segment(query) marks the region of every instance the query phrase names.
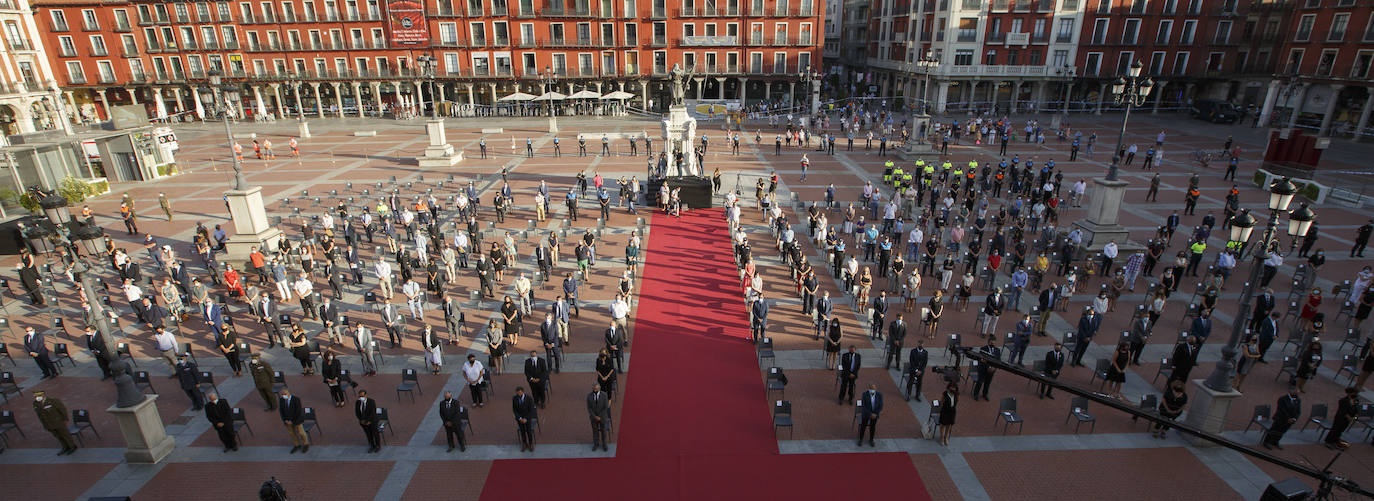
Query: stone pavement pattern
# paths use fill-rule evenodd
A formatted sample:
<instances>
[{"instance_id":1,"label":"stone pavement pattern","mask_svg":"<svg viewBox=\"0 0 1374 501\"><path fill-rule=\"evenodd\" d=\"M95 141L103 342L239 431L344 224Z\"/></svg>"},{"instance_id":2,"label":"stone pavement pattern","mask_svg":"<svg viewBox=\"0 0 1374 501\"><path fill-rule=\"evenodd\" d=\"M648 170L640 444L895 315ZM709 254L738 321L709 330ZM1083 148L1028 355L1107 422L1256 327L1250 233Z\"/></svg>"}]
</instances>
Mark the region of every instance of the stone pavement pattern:
<instances>
[{"instance_id":1,"label":"stone pavement pattern","mask_svg":"<svg viewBox=\"0 0 1374 501\"><path fill-rule=\"evenodd\" d=\"M470 304L465 295L477 282L467 273L448 289L462 297L469 331L458 346L445 346L448 362L441 376L421 375L422 391L414 403L389 391L403 368L421 368L417 322L407 323L408 341L398 349L385 348L379 376L359 380L391 413L384 451L371 456L349 408L334 409L317 376L297 376L295 362L282 349L267 350L265 334L238 305L231 308L241 336L287 377L288 386L320 415L320 431L309 454L285 455L289 442L274 413L265 413L248 377L234 378L199 324L180 329L177 336L191 342L202 368L216 372L220 392L249 416L241 451L224 454L204 419L165 376L169 373L117 290L110 291L134 355L160 393L159 410L179 448L164 463L150 466L121 464L122 444L113 420L103 411L114 399L84 349L76 349L80 319L68 285L57 279L59 305L39 310L24 304L13 276L3 311L14 328L0 332L18 360L13 372L26 393L42 388L74 408L90 409L99 437L85 433L86 448L72 456L54 457L54 441L40 428L23 396L0 406L15 413L25 436L11 432L0 480L17 494L57 499L116 494L152 498L223 499L202 486L209 475L223 479L235 498L250 496L268 475L276 475L297 498L381 499L450 497L473 500L481 493L492 460L525 457L557 459L616 455L588 450L582 404L608 305L622 270L623 245L637 217L613 208L602 245L606 251L581 291L585 314L574 320L564 373L555 377L556 391L542 417L538 453L521 454L503 403L472 411L473 431L467 452L446 454L435 410L443 389L452 389L467 406L466 386L456 372L463 352L485 353L482 324L495 313L495 303ZM1178 495L1255 499L1266 484L1291 475L1236 453L1190 447L1175 435L1157 441L1124 416L1099 408L1094 433L1067 425L1068 399L1038 400L1026 382L1005 375L993 381L993 401L1015 395L1026 423L1023 433L1004 436L995 421L996 404L963 399L952 444L945 448L923 438L934 385L927 384L922 402L901 402L897 370L880 376L881 345L865 337L867 326L830 279L822 282L836 300L847 344L858 345L866 360L861 380L876 382L889 400L876 449L853 449L852 408L834 405L833 373L824 369L809 317L801 315L787 269L779 262L757 212L746 209L744 217L773 306L769 329L778 347L776 364L789 372L788 397L797 412L795 431L778 435L780 453L908 452L932 499L1000 499L1112 493L1126 499L1157 499L1156 484L1171 480ZM301 140L302 159L284 158L292 124L237 127L240 138L253 131L277 144L277 160L245 162L247 181L262 188L271 216L282 216L281 229L299 240L301 221L340 203L372 205L380 191L451 193L471 179L482 192L485 218L505 167L517 206L499 230L524 231L534 188L544 179L557 198L571 186L578 171L599 172L608 179L644 174L644 157L610 156L576 156L576 132L656 130L657 123L625 120L565 120L561 158L554 158L542 121L449 121L449 141L469 155L455 170L423 171L411 159L425 147L422 123L346 119L311 123L316 137ZM196 222L228 225L220 196L232 177L217 126L179 128L183 174L157 182L114 187L114 193L87 202L111 236L139 260L141 238L126 236L116 212L124 190L139 202L140 229L174 245L188 263L196 262L188 243ZM726 188L738 188L751 208L753 180L775 169L782 178L780 192L816 201L833 182L842 201L856 200L864 180L880 176L883 159L861 147L833 157L794 147L774 156L771 130L760 126L765 145L754 146L749 126L740 156L727 154L719 129L703 126L713 145L705 169L721 168ZM1183 152L1216 147L1230 133L1246 151L1247 166L1263 147L1258 132L1163 115L1134 117L1128 141L1151 145L1159 129L1169 133L1160 204L1142 203L1148 174L1130 167L1122 172L1131 183L1121 219L1141 242L1181 201L1188 177L1199 168ZM1099 133L1098 154L1068 163L1067 146L1049 138L1044 146L1014 143L1008 151L1040 163L1051 158L1066 171L1065 184L1102 173L1118 118L1075 117L1071 125ZM23 326L49 329L53 315L73 319L61 341L71 342L77 363L56 380L42 381L18 348ZM1329 261L1317 280L1324 290L1369 262L1344 256L1367 210L1317 206ZM1242 433L1253 405L1272 404L1282 390L1277 363L1256 367L1227 424L1233 437L1255 444L1257 432ZM1166 332L1152 338L1143 359L1152 363L1132 368L1124 389L1127 399L1161 391L1154 381L1158 359L1166 357L1176 336ZM1334 382L1340 336L1327 335L1327 364L1303 396L1305 413L1313 402L1333 405L1344 383ZM1232 278L1195 377L1205 377L1225 340L1239 287ZM1331 456L1311 430L1290 432L1279 455L1324 466ZM1220 217L1227 182L1216 167L1202 173L1203 198L1196 216L1184 216L1182 228L1192 228L1209 210ZM1365 485L1374 485L1374 452L1366 441L1354 445L1333 468ZM340 304L383 337L377 314L363 305L362 294L376 284L369 272L365 287L346 286ZM996 164L996 148L966 143L951 147L951 160ZM975 307L946 315L940 331L976 336ZM1193 287L1186 285L1171 300L1159 330L1175 330ZM1340 143L1329 152L1332 163L1355 165L1370 148ZM515 368L495 378L498 399L525 382ZM480 127L506 126L507 133L486 137L491 159L476 158ZM528 328L506 365L516 368L535 345ZM531 240L557 228L565 210L556 200L549 222L536 224ZM568 239L595 225L595 211L585 202ZM1265 195L1251 184L1240 183L1242 206L1262 205ZM1055 339L1071 328L1076 315L1055 313L1049 331ZM1100 336L1085 359L1108 357L1116 336ZM173 199L174 221L166 222L155 206L159 191ZM1089 369L1066 369L1063 380L1094 387ZM1108 314L1102 333L1124 331L1129 315ZM545 311L557 285L536 287L537 311ZM1035 337L1027 359L1042 358L1051 340ZM442 318L431 303L424 320L442 330ZM932 363L944 360L943 342L930 341ZM805 183L797 166L803 152L812 160ZM533 138L539 155L523 158L524 138ZM1090 294L1075 294L1070 312L1088 304ZM1081 217L1081 209L1063 208L1061 222ZM1122 296L1122 306L1145 301L1139 292ZM1291 282L1292 265L1285 266L1275 284ZM344 367L359 372L357 357L344 356ZM1339 304L1329 298L1322 308L1331 318ZM565 246L559 273L572 269ZM375 130L376 137L353 137L352 130ZM822 258L816 248L805 247L813 263ZM370 262L375 250L362 245L363 258ZM294 301L282 311L300 317ZM317 291L329 288L316 276ZM1096 278L1081 290L1096 290ZM1349 431L1353 443L1365 434ZM1289 288L1275 287L1282 300ZM533 270L526 259L517 269Z\"/></svg>"}]
</instances>

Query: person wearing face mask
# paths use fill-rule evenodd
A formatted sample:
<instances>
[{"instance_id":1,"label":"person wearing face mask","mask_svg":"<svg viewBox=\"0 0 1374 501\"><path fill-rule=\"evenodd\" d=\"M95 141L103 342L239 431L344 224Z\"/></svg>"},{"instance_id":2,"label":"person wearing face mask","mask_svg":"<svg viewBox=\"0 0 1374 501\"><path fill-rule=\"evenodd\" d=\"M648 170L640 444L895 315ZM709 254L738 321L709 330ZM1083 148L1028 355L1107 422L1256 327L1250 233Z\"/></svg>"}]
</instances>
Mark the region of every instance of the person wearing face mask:
<instances>
[{"instance_id":1,"label":"person wearing face mask","mask_svg":"<svg viewBox=\"0 0 1374 501\"><path fill-rule=\"evenodd\" d=\"M47 397L44 391L34 391L35 401L33 405L37 417L44 429L51 433L62 444L62 449L57 455L65 455L73 453L77 450L77 446L67 426L68 414L67 408L59 399Z\"/></svg>"},{"instance_id":2,"label":"person wearing face mask","mask_svg":"<svg viewBox=\"0 0 1374 501\"><path fill-rule=\"evenodd\" d=\"M860 400L861 418L856 446L861 446L863 442L863 438L865 430L868 432L868 442L871 447L875 447L874 436L876 432L876 425L883 408L883 396L877 389L875 383L870 383L866 392L862 396Z\"/></svg>"},{"instance_id":3,"label":"person wearing face mask","mask_svg":"<svg viewBox=\"0 0 1374 501\"><path fill-rule=\"evenodd\" d=\"M368 398L367 390L358 390L358 399L355 405L355 416L358 420L360 427L364 430L369 446L367 453L375 453L380 451L381 443L380 429L376 418L377 408L375 400Z\"/></svg>"},{"instance_id":4,"label":"person wearing face mask","mask_svg":"<svg viewBox=\"0 0 1374 501\"><path fill-rule=\"evenodd\" d=\"M332 351L327 351L322 364L321 370L323 381L328 387L335 407L343 407L345 400L345 394L342 388L340 379L342 374L341 364Z\"/></svg>"},{"instance_id":5,"label":"person wearing face mask","mask_svg":"<svg viewBox=\"0 0 1374 501\"><path fill-rule=\"evenodd\" d=\"M209 399L204 408L207 420L211 423L224 446L223 452L236 451L238 447L232 420L232 410L227 400L219 398L217 393L212 391L207 394Z\"/></svg>"}]
</instances>

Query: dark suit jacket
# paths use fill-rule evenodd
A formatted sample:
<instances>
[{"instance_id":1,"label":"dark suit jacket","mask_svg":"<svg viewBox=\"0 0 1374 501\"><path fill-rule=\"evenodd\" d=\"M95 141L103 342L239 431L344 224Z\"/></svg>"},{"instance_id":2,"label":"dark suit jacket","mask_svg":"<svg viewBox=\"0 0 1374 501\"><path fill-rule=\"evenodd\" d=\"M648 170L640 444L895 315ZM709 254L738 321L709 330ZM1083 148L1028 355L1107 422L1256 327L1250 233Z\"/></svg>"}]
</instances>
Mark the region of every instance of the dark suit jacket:
<instances>
[{"instance_id":1,"label":"dark suit jacket","mask_svg":"<svg viewBox=\"0 0 1374 501\"><path fill-rule=\"evenodd\" d=\"M542 358L534 357L526 360L524 367L524 373L527 380L536 379L540 379L539 384L543 384L547 379L549 375L549 369L548 362ZM531 385L536 384L531 381Z\"/></svg>"},{"instance_id":2,"label":"dark suit jacket","mask_svg":"<svg viewBox=\"0 0 1374 501\"><path fill-rule=\"evenodd\" d=\"M763 328L767 328L767 318L769 307L766 299L759 299L754 302L752 309L754 325Z\"/></svg>"},{"instance_id":3,"label":"dark suit jacket","mask_svg":"<svg viewBox=\"0 0 1374 501\"><path fill-rule=\"evenodd\" d=\"M284 421L288 421L295 425L303 424L304 418L304 407L299 396L291 395L289 400L279 397L279 404L278 408L280 417Z\"/></svg>"},{"instance_id":4,"label":"dark suit jacket","mask_svg":"<svg viewBox=\"0 0 1374 501\"><path fill-rule=\"evenodd\" d=\"M1272 343L1277 335L1277 323L1271 318L1266 317L1260 322L1257 334L1262 344L1265 340Z\"/></svg>"},{"instance_id":5,"label":"dark suit jacket","mask_svg":"<svg viewBox=\"0 0 1374 501\"><path fill-rule=\"evenodd\" d=\"M94 335L87 337L87 348L92 352L94 356L100 357L104 355L105 346L102 334L97 331Z\"/></svg>"},{"instance_id":6,"label":"dark suit jacket","mask_svg":"<svg viewBox=\"0 0 1374 501\"><path fill-rule=\"evenodd\" d=\"M340 323L340 316L337 304L331 301L327 306L323 304L320 304L318 313L322 320L323 321L328 321L333 322L337 327Z\"/></svg>"},{"instance_id":7,"label":"dark suit jacket","mask_svg":"<svg viewBox=\"0 0 1374 501\"><path fill-rule=\"evenodd\" d=\"M1038 306L1040 312L1048 311L1052 308L1054 302L1058 296L1057 292L1051 288L1047 288L1042 290L1039 296L1039 302Z\"/></svg>"},{"instance_id":8,"label":"dark suit jacket","mask_svg":"<svg viewBox=\"0 0 1374 501\"><path fill-rule=\"evenodd\" d=\"M879 415L883 409L883 395L879 392L864 391L860 399L860 404L862 415L864 419L869 419L875 415Z\"/></svg>"},{"instance_id":9,"label":"dark suit jacket","mask_svg":"<svg viewBox=\"0 0 1374 501\"><path fill-rule=\"evenodd\" d=\"M521 418L530 419L538 418L533 397L527 393L523 395L516 395L512 397L512 406L514 415L517 419Z\"/></svg>"},{"instance_id":10,"label":"dark suit jacket","mask_svg":"<svg viewBox=\"0 0 1374 501\"><path fill-rule=\"evenodd\" d=\"M862 357L860 353L856 352L851 353L847 352L840 356L840 369L843 373L857 376L859 370L862 366Z\"/></svg>"},{"instance_id":11,"label":"dark suit jacket","mask_svg":"<svg viewBox=\"0 0 1374 501\"><path fill-rule=\"evenodd\" d=\"M1064 353L1051 350L1046 355L1044 360L1045 364L1045 374L1052 376L1057 377L1063 366L1065 355Z\"/></svg>"},{"instance_id":12,"label":"dark suit jacket","mask_svg":"<svg viewBox=\"0 0 1374 501\"><path fill-rule=\"evenodd\" d=\"M355 402L355 416L359 421L360 424L371 424L363 421L371 422L376 420L375 416L377 408L375 399L367 398L366 401L359 400Z\"/></svg>"},{"instance_id":13,"label":"dark suit jacket","mask_svg":"<svg viewBox=\"0 0 1374 501\"><path fill-rule=\"evenodd\" d=\"M1301 414L1301 401L1300 397L1291 397L1286 394L1278 398L1272 419L1277 424L1287 424L1288 419L1297 419Z\"/></svg>"},{"instance_id":14,"label":"dark suit jacket","mask_svg":"<svg viewBox=\"0 0 1374 501\"><path fill-rule=\"evenodd\" d=\"M816 309L818 317L825 318L831 316L833 311L833 300L823 297L819 297L816 301Z\"/></svg>"},{"instance_id":15,"label":"dark suit jacket","mask_svg":"<svg viewBox=\"0 0 1374 501\"><path fill-rule=\"evenodd\" d=\"M1143 316L1131 325L1131 342L1144 343L1146 338L1150 335L1154 324L1150 324L1148 317Z\"/></svg>"},{"instance_id":16,"label":"dark suit jacket","mask_svg":"<svg viewBox=\"0 0 1374 501\"><path fill-rule=\"evenodd\" d=\"M225 428L232 428L232 410L227 399L221 398L214 402L205 402L204 409L206 418L211 422L212 426L216 424L223 424Z\"/></svg>"},{"instance_id":17,"label":"dark suit jacket","mask_svg":"<svg viewBox=\"0 0 1374 501\"><path fill-rule=\"evenodd\" d=\"M616 328L608 327L605 332L604 337L605 343L607 347L615 347L616 349L620 349L624 347L624 334L620 329Z\"/></svg>"},{"instance_id":18,"label":"dark suit jacket","mask_svg":"<svg viewBox=\"0 0 1374 501\"><path fill-rule=\"evenodd\" d=\"M1189 372L1195 366L1196 351L1188 343L1184 342L1176 345L1172 355L1171 362L1173 363L1175 374L1182 372Z\"/></svg>"},{"instance_id":19,"label":"dark suit jacket","mask_svg":"<svg viewBox=\"0 0 1374 501\"><path fill-rule=\"evenodd\" d=\"M1005 311L1008 301L1006 295L990 294L985 298L985 306L983 311L985 315L995 316L999 316Z\"/></svg>"},{"instance_id":20,"label":"dark suit jacket","mask_svg":"<svg viewBox=\"0 0 1374 501\"><path fill-rule=\"evenodd\" d=\"M1087 315L1081 316L1077 326L1077 332L1080 338L1085 340L1090 339L1095 335L1099 328L1101 323L1101 316L1096 314L1089 316Z\"/></svg>"},{"instance_id":21,"label":"dark suit jacket","mask_svg":"<svg viewBox=\"0 0 1374 501\"><path fill-rule=\"evenodd\" d=\"M456 399L440 401L439 414L442 422L446 424L451 424L455 427L459 425L459 420L462 413L462 406Z\"/></svg>"},{"instance_id":22,"label":"dark suit jacket","mask_svg":"<svg viewBox=\"0 0 1374 501\"><path fill-rule=\"evenodd\" d=\"M896 345L900 345L903 341L906 334L906 322L903 320L895 320L889 324L888 333L890 342Z\"/></svg>"},{"instance_id":23,"label":"dark suit jacket","mask_svg":"<svg viewBox=\"0 0 1374 501\"><path fill-rule=\"evenodd\" d=\"M912 373L919 374L923 374L928 362L929 352L923 348L918 347L911 350L909 355L907 371Z\"/></svg>"},{"instance_id":24,"label":"dark suit jacket","mask_svg":"<svg viewBox=\"0 0 1374 501\"><path fill-rule=\"evenodd\" d=\"M1210 318L1197 317L1192 322L1189 331L1189 335L1199 337L1205 339L1210 335L1212 326Z\"/></svg>"},{"instance_id":25,"label":"dark suit jacket","mask_svg":"<svg viewBox=\"0 0 1374 501\"><path fill-rule=\"evenodd\" d=\"M1255 302L1253 310L1252 318L1258 318L1266 316L1272 311L1275 305L1275 299L1272 295L1266 298L1264 294L1258 294L1255 298Z\"/></svg>"},{"instance_id":26,"label":"dark suit jacket","mask_svg":"<svg viewBox=\"0 0 1374 501\"><path fill-rule=\"evenodd\" d=\"M198 382L198 368L196 364L188 360L178 362L176 366L176 374L182 389L187 390L195 389Z\"/></svg>"},{"instance_id":27,"label":"dark suit jacket","mask_svg":"<svg viewBox=\"0 0 1374 501\"><path fill-rule=\"evenodd\" d=\"M24 344L26 352L38 353L40 357L48 358L48 349L45 342L43 334L35 332L35 333L31 339L26 335Z\"/></svg>"},{"instance_id":28,"label":"dark suit jacket","mask_svg":"<svg viewBox=\"0 0 1374 501\"><path fill-rule=\"evenodd\" d=\"M1001 349L995 346L989 346L985 345L978 350L992 358L1000 360L1001 354ZM990 364L979 362L977 365L977 369L980 376L984 376L989 374L994 370Z\"/></svg>"},{"instance_id":29,"label":"dark suit jacket","mask_svg":"<svg viewBox=\"0 0 1374 501\"><path fill-rule=\"evenodd\" d=\"M562 341L558 334L558 327L556 322L550 321L546 323L541 323L539 329L542 342L547 345L561 346Z\"/></svg>"},{"instance_id":30,"label":"dark suit jacket","mask_svg":"<svg viewBox=\"0 0 1374 501\"><path fill-rule=\"evenodd\" d=\"M151 304L144 310L144 317L145 323L150 324L154 328L161 326L165 327L165 321L167 314L164 308L157 304Z\"/></svg>"},{"instance_id":31,"label":"dark suit jacket","mask_svg":"<svg viewBox=\"0 0 1374 501\"><path fill-rule=\"evenodd\" d=\"M611 418L611 408L609 400L609 395L603 391L601 392L589 392L586 398L586 406L590 417L600 417L604 420Z\"/></svg>"}]
</instances>

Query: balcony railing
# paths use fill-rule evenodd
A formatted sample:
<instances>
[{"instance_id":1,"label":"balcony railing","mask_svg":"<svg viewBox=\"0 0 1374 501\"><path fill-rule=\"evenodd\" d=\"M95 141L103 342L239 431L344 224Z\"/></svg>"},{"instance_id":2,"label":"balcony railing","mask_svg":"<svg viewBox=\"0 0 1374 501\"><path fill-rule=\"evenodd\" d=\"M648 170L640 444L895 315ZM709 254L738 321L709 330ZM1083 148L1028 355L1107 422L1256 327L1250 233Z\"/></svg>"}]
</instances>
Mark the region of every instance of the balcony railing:
<instances>
[{"instance_id":1,"label":"balcony railing","mask_svg":"<svg viewBox=\"0 0 1374 501\"><path fill-rule=\"evenodd\" d=\"M666 37L656 36L652 38L650 46L659 48L668 46L667 45Z\"/></svg>"},{"instance_id":2,"label":"balcony railing","mask_svg":"<svg viewBox=\"0 0 1374 501\"><path fill-rule=\"evenodd\" d=\"M135 83L142 83L148 81L148 75L143 72L132 72L130 78L130 82Z\"/></svg>"},{"instance_id":3,"label":"balcony railing","mask_svg":"<svg viewBox=\"0 0 1374 501\"><path fill-rule=\"evenodd\" d=\"M63 47L59 49L59 56L64 57L76 57L77 55L76 50ZM12 50L14 50L14 44L7 42L7 46Z\"/></svg>"},{"instance_id":4,"label":"balcony railing","mask_svg":"<svg viewBox=\"0 0 1374 501\"><path fill-rule=\"evenodd\" d=\"M6 39L6 45L10 50L14 51L25 50L23 51L33 50L33 46L28 40L16 39Z\"/></svg>"},{"instance_id":5,"label":"balcony railing","mask_svg":"<svg viewBox=\"0 0 1374 501\"><path fill-rule=\"evenodd\" d=\"M124 57L135 57L139 55L139 49L135 46L124 46L122 48L121 55Z\"/></svg>"},{"instance_id":6,"label":"balcony railing","mask_svg":"<svg viewBox=\"0 0 1374 501\"><path fill-rule=\"evenodd\" d=\"M111 75L102 74L98 76L98 82L101 84L111 84L115 82L115 76Z\"/></svg>"},{"instance_id":7,"label":"balcony railing","mask_svg":"<svg viewBox=\"0 0 1374 501\"><path fill-rule=\"evenodd\" d=\"M1329 42L1338 42L1343 41L1346 36L1346 30L1329 30L1326 34L1325 40Z\"/></svg>"},{"instance_id":8,"label":"balcony railing","mask_svg":"<svg viewBox=\"0 0 1374 501\"><path fill-rule=\"evenodd\" d=\"M123 23L117 22L114 25L113 30L116 32L127 33L132 31L131 26L126 22Z\"/></svg>"},{"instance_id":9,"label":"balcony railing","mask_svg":"<svg viewBox=\"0 0 1374 501\"><path fill-rule=\"evenodd\" d=\"M90 56L95 57L107 57L109 54L107 49L102 48L98 48L93 47L89 51Z\"/></svg>"},{"instance_id":10,"label":"balcony railing","mask_svg":"<svg viewBox=\"0 0 1374 501\"><path fill-rule=\"evenodd\" d=\"M83 27L83 31L99 31L100 29L98 23L89 22L83 19L82 25Z\"/></svg>"},{"instance_id":11,"label":"balcony railing","mask_svg":"<svg viewBox=\"0 0 1374 501\"><path fill-rule=\"evenodd\" d=\"M577 9L555 8L545 8L540 11L542 16L547 17L558 17L581 18L585 18L596 17L594 13L589 9Z\"/></svg>"},{"instance_id":12,"label":"balcony railing","mask_svg":"<svg viewBox=\"0 0 1374 501\"><path fill-rule=\"evenodd\" d=\"M62 22L54 22L50 23L50 31L59 32L65 32L69 31L69 25L64 21Z\"/></svg>"},{"instance_id":13,"label":"balcony railing","mask_svg":"<svg viewBox=\"0 0 1374 501\"><path fill-rule=\"evenodd\" d=\"M88 83L85 77L80 75L69 76L69 83L75 85L82 85Z\"/></svg>"}]
</instances>

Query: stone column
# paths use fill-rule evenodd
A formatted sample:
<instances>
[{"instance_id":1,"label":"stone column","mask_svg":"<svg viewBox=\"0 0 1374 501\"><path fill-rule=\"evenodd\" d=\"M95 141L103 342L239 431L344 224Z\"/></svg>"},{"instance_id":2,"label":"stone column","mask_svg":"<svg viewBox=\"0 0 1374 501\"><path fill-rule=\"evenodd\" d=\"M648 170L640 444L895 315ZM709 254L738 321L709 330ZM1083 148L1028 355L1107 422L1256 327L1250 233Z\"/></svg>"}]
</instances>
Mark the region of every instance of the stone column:
<instances>
[{"instance_id":1,"label":"stone column","mask_svg":"<svg viewBox=\"0 0 1374 501\"><path fill-rule=\"evenodd\" d=\"M497 87L496 83L489 83L490 94L491 100L491 105L495 105L498 99L497 92Z\"/></svg>"},{"instance_id":2,"label":"stone column","mask_svg":"<svg viewBox=\"0 0 1374 501\"><path fill-rule=\"evenodd\" d=\"M1160 80L1155 82L1154 102L1152 108L1151 113L1156 115L1159 111L1160 104L1162 101L1163 91L1166 87L1168 82L1165 80Z\"/></svg>"},{"instance_id":3,"label":"stone column","mask_svg":"<svg viewBox=\"0 0 1374 501\"><path fill-rule=\"evenodd\" d=\"M704 78L693 78L697 85L696 94L696 99L700 100L703 99L704 87Z\"/></svg>"},{"instance_id":4,"label":"stone column","mask_svg":"<svg viewBox=\"0 0 1374 501\"><path fill-rule=\"evenodd\" d=\"M422 92L424 87L422 81L417 80L412 83L415 90L414 94L415 98L414 106L416 116L424 116L424 97ZM431 88L431 94L430 99L433 100L434 98L432 94L433 89Z\"/></svg>"},{"instance_id":5,"label":"stone column","mask_svg":"<svg viewBox=\"0 0 1374 501\"><path fill-rule=\"evenodd\" d=\"M182 90L180 86L174 86L172 89L174 99L177 105L178 112L184 111L184 100L182 94Z\"/></svg>"},{"instance_id":6,"label":"stone column","mask_svg":"<svg viewBox=\"0 0 1374 501\"><path fill-rule=\"evenodd\" d=\"M340 119L344 117L344 105L342 99L341 86L341 82L331 82L335 95L337 108L337 115Z\"/></svg>"},{"instance_id":7,"label":"stone column","mask_svg":"<svg viewBox=\"0 0 1374 501\"><path fill-rule=\"evenodd\" d=\"M772 83L772 81L765 82L765 101L771 101L771 93Z\"/></svg>"},{"instance_id":8,"label":"stone column","mask_svg":"<svg viewBox=\"0 0 1374 501\"><path fill-rule=\"evenodd\" d=\"M724 100L725 96L725 89L724 85L727 78L722 77L718 77L714 79L718 82L718 99Z\"/></svg>"},{"instance_id":9,"label":"stone column","mask_svg":"<svg viewBox=\"0 0 1374 501\"><path fill-rule=\"evenodd\" d=\"M192 92L196 115L202 120L206 120L206 112L201 97L201 93L193 87ZM104 91L102 89L102 101Z\"/></svg>"},{"instance_id":10,"label":"stone column","mask_svg":"<svg viewBox=\"0 0 1374 501\"><path fill-rule=\"evenodd\" d=\"M1270 81L1258 119L1256 123L1257 127L1265 127L1269 125L1282 83L1280 80L1275 79Z\"/></svg>"},{"instance_id":11,"label":"stone column","mask_svg":"<svg viewBox=\"0 0 1374 501\"><path fill-rule=\"evenodd\" d=\"M470 83L466 83L465 86L467 93L467 102L469 110L467 111L470 113L474 113L474 84Z\"/></svg>"},{"instance_id":12,"label":"stone column","mask_svg":"<svg viewBox=\"0 0 1374 501\"><path fill-rule=\"evenodd\" d=\"M939 81L937 84L937 91L935 99L935 109L938 113L945 114L947 109L950 81Z\"/></svg>"},{"instance_id":13,"label":"stone column","mask_svg":"<svg viewBox=\"0 0 1374 501\"><path fill-rule=\"evenodd\" d=\"M1019 91L1022 84L1021 80L1013 80L1010 98L1010 108L1007 113L1008 114L1015 113L1018 108L1019 98Z\"/></svg>"},{"instance_id":14,"label":"stone column","mask_svg":"<svg viewBox=\"0 0 1374 501\"><path fill-rule=\"evenodd\" d=\"M1366 88L1367 96L1366 100L1362 108L1358 121L1355 125L1354 130L1356 141L1360 141L1362 137L1361 132L1363 131L1371 113L1371 109L1374 108L1374 89Z\"/></svg>"},{"instance_id":15,"label":"stone column","mask_svg":"<svg viewBox=\"0 0 1374 501\"><path fill-rule=\"evenodd\" d=\"M374 104L378 111L380 112L382 108L381 90L381 86L380 82L370 82L371 95L374 100Z\"/></svg>"},{"instance_id":16,"label":"stone column","mask_svg":"<svg viewBox=\"0 0 1374 501\"><path fill-rule=\"evenodd\" d=\"M1108 84L1104 82L1099 84L1099 91L1098 100L1093 114L1101 115L1103 106L1105 98L1108 88Z\"/></svg>"},{"instance_id":17,"label":"stone column","mask_svg":"<svg viewBox=\"0 0 1374 501\"><path fill-rule=\"evenodd\" d=\"M795 92L795 88L796 84L795 80L789 81L788 101L788 108L795 104L796 99Z\"/></svg>"},{"instance_id":18,"label":"stone column","mask_svg":"<svg viewBox=\"0 0 1374 501\"><path fill-rule=\"evenodd\" d=\"M639 80L641 95L642 109L647 111L649 107L649 82L646 80Z\"/></svg>"},{"instance_id":19,"label":"stone column","mask_svg":"<svg viewBox=\"0 0 1374 501\"><path fill-rule=\"evenodd\" d=\"M110 117L110 109L107 94L107 90L102 88L97 90L103 110L102 109L103 115L102 120L108 120ZM203 110L200 110L200 105L197 99L197 113L203 120Z\"/></svg>"},{"instance_id":20,"label":"stone column","mask_svg":"<svg viewBox=\"0 0 1374 501\"><path fill-rule=\"evenodd\" d=\"M746 99L747 95L747 87L748 77L738 77L738 97L740 100L742 106L747 105Z\"/></svg>"},{"instance_id":21,"label":"stone column","mask_svg":"<svg viewBox=\"0 0 1374 501\"><path fill-rule=\"evenodd\" d=\"M281 89L280 84L272 83L270 86L272 90L277 119L280 120L284 119L284 106L281 94Z\"/></svg>"},{"instance_id":22,"label":"stone column","mask_svg":"<svg viewBox=\"0 0 1374 501\"><path fill-rule=\"evenodd\" d=\"M129 95L132 104L136 105L140 104L137 97L137 88L127 88L126 91Z\"/></svg>"},{"instance_id":23,"label":"stone column","mask_svg":"<svg viewBox=\"0 0 1374 501\"><path fill-rule=\"evenodd\" d=\"M252 86L255 102L256 109L255 112L255 116L266 115L266 111L263 100L260 86L255 85Z\"/></svg>"},{"instance_id":24,"label":"stone column","mask_svg":"<svg viewBox=\"0 0 1374 501\"><path fill-rule=\"evenodd\" d=\"M320 85L318 82L311 82L312 92L315 97L317 106L317 116L321 118L325 118L324 105L323 100L319 91Z\"/></svg>"},{"instance_id":25,"label":"stone column","mask_svg":"<svg viewBox=\"0 0 1374 501\"><path fill-rule=\"evenodd\" d=\"M162 119L167 118L168 115L165 101L162 94L162 88L158 87L154 87L153 90L156 118Z\"/></svg>"},{"instance_id":26,"label":"stone column","mask_svg":"<svg viewBox=\"0 0 1374 501\"><path fill-rule=\"evenodd\" d=\"M360 83L356 81L349 82L355 102L357 117L360 118L364 117L363 110L363 104L361 100L361 92L360 94L361 87Z\"/></svg>"},{"instance_id":27,"label":"stone column","mask_svg":"<svg viewBox=\"0 0 1374 501\"><path fill-rule=\"evenodd\" d=\"M1327 105L1325 110L1319 131L1317 136L1325 136L1329 137L1331 134L1330 128L1333 120L1336 106L1338 103L1340 94L1345 86L1342 84L1330 84L1331 96L1327 101Z\"/></svg>"},{"instance_id":28,"label":"stone column","mask_svg":"<svg viewBox=\"0 0 1374 501\"><path fill-rule=\"evenodd\" d=\"M1308 85L1302 85L1299 89L1298 93L1296 97L1296 102L1290 98L1289 103L1291 110L1291 112L1288 120L1287 127L1291 128L1295 126L1298 117L1305 105L1307 99Z\"/></svg>"}]
</instances>

